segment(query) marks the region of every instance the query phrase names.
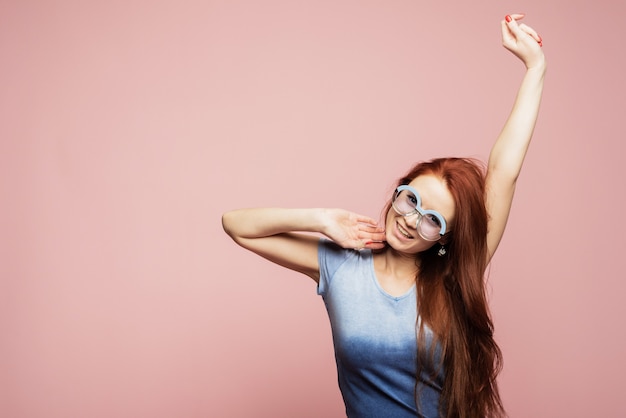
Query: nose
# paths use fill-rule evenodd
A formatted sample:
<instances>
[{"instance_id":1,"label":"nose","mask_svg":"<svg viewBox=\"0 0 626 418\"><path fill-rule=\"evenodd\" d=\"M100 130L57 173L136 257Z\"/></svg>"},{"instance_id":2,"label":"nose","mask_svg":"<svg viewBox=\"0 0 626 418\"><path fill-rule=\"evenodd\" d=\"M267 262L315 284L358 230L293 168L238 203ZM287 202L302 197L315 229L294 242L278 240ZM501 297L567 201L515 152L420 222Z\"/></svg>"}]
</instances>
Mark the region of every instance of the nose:
<instances>
[{"instance_id":1,"label":"nose","mask_svg":"<svg viewBox=\"0 0 626 418\"><path fill-rule=\"evenodd\" d=\"M414 213L406 215L405 216L407 225L414 229L417 229L417 226L421 218L421 214L418 212L414 212Z\"/></svg>"}]
</instances>

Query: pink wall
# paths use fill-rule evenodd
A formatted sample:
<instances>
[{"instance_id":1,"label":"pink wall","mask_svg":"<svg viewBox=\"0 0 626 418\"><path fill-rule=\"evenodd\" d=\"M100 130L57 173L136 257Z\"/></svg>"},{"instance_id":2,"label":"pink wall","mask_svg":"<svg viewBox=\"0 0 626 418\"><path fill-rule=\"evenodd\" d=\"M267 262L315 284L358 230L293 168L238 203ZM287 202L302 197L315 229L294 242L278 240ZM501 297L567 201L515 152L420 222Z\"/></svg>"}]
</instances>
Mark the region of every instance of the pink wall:
<instances>
[{"instance_id":1,"label":"pink wall","mask_svg":"<svg viewBox=\"0 0 626 418\"><path fill-rule=\"evenodd\" d=\"M334 417L342 415L327 317L312 281L272 265L236 247L221 230L220 215L224 210L245 206L340 206L377 217L394 179L416 160L445 155L485 157L507 114L523 72L522 64L500 46L498 21L508 12L525 11L542 36L550 67L541 117L520 183L509 228L491 269L492 305L506 366L500 380L505 404L512 417L625 417L622 391L626 351L623 256L625 226L623 128L625 102L623 6L614 1L493 2L337 1L27 1L0 2L0 415L4 417Z\"/></svg>"}]
</instances>

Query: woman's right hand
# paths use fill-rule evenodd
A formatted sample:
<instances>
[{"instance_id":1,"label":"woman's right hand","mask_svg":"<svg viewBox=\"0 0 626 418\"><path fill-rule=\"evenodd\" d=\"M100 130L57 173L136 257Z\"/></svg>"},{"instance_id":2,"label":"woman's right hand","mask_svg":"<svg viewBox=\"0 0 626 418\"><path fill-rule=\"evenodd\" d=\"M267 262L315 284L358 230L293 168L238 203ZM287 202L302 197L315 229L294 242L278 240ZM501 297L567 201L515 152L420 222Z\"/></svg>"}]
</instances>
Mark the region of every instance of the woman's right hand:
<instances>
[{"instance_id":1,"label":"woman's right hand","mask_svg":"<svg viewBox=\"0 0 626 418\"><path fill-rule=\"evenodd\" d=\"M344 248L352 248L358 250L365 248L374 249L382 249L385 245L384 241L385 237L384 228L380 227L377 221L369 217L345 210L341 209L326 209L325 216L326 220L323 232L326 236L339 245Z\"/></svg>"}]
</instances>

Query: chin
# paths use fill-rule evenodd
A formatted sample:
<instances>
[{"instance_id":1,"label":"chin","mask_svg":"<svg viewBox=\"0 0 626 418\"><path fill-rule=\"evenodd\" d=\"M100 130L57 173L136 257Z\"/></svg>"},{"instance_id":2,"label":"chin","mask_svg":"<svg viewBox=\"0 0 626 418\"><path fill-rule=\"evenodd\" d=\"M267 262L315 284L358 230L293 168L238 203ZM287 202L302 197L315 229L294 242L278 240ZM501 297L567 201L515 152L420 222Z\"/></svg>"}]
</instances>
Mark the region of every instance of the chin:
<instances>
[{"instance_id":1,"label":"chin","mask_svg":"<svg viewBox=\"0 0 626 418\"><path fill-rule=\"evenodd\" d=\"M409 254L417 254L425 251L431 248L435 244L432 242L423 240L421 237L417 238L410 239L402 239L392 234L387 236L387 243L389 247L398 252Z\"/></svg>"}]
</instances>

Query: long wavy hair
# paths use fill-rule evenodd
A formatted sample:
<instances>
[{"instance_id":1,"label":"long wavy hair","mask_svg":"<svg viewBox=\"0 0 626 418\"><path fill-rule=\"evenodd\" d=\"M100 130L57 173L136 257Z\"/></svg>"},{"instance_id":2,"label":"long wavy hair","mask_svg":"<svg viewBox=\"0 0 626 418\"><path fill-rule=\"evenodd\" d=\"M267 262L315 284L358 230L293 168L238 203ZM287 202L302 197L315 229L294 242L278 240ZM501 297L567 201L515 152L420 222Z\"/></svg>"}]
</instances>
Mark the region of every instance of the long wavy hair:
<instances>
[{"instance_id":1,"label":"long wavy hair","mask_svg":"<svg viewBox=\"0 0 626 418\"><path fill-rule=\"evenodd\" d=\"M504 417L505 413L498 389L496 378L502 367L502 354L493 337L493 323L487 301L485 285L485 273L488 262L487 236L488 216L485 203L485 177L483 164L476 160L465 158L441 158L419 163L398 181L398 185L407 184L420 175L433 175L442 179L453 197L455 206L455 216L449 231L444 236L446 255L438 255L440 245L436 244L427 250L416 255L419 268L416 278L418 320L416 325L417 341L425 341L425 325L431 329L441 351L440 361L435 361L435 350L419 343L417 348L416 403L420 409L419 394L420 376L423 370L443 371L444 379L439 405L440 416L466 418ZM385 209L386 214L391 208L390 202Z\"/></svg>"}]
</instances>

